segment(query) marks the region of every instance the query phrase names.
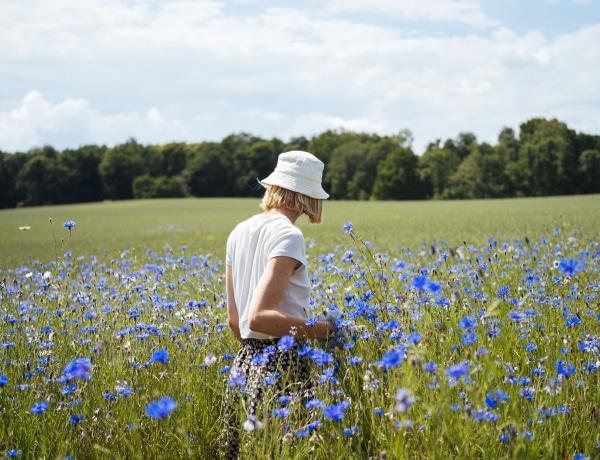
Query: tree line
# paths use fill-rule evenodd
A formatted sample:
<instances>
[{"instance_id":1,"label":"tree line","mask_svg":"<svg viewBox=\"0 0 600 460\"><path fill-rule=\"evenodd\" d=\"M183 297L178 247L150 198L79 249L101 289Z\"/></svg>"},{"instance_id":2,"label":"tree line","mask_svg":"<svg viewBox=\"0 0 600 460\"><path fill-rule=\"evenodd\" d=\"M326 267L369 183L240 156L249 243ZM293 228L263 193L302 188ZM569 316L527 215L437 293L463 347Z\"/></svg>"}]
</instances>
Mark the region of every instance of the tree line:
<instances>
[{"instance_id":1,"label":"tree line","mask_svg":"<svg viewBox=\"0 0 600 460\"><path fill-rule=\"evenodd\" d=\"M408 129L390 136L334 130L328 130L309 139L302 137L292 138L288 143L276 138L267 140L244 133L228 135L221 142L173 143L162 145L142 145L134 139L113 147L88 145L59 152L50 146L14 153L0 152L0 208L114 200L185 197L257 197L262 194L256 178L264 178L271 172L281 152L297 149L311 152L326 163L323 184L334 200L404 200L502 198L600 193L600 136L576 132L560 121L535 118L520 124L518 136L512 128L502 128L495 145L479 142L473 133L460 133L455 139L437 140L429 144L421 157L411 149L412 137Z\"/></svg>"}]
</instances>

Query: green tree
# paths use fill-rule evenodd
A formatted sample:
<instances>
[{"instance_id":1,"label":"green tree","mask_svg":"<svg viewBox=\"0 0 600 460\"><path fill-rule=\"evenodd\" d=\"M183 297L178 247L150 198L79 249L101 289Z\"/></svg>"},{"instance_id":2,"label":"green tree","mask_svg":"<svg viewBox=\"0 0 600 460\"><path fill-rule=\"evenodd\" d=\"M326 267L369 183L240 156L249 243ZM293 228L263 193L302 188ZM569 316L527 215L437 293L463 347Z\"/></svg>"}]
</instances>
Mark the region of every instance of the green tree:
<instances>
[{"instance_id":1,"label":"green tree","mask_svg":"<svg viewBox=\"0 0 600 460\"><path fill-rule=\"evenodd\" d=\"M261 140L253 142L247 149L238 151L233 154L233 160L235 172L235 188L237 196L249 196L257 194L260 188L257 184L257 179L263 179L271 173L275 167L279 155L283 147L283 143L278 138L274 138L268 141Z\"/></svg>"},{"instance_id":2,"label":"green tree","mask_svg":"<svg viewBox=\"0 0 600 460\"><path fill-rule=\"evenodd\" d=\"M16 207L17 203L23 200L16 187L16 179L19 172L28 161L28 155L24 153L15 153L13 154L0 152L0 209L5 208L12 208Z\"/></svg>"},{"instance_id":3,"label":"green tree","mask_svg":"<svg viewBox=\"0 0 600 460\"><path fill-rule=\"evenodd\" d=\"M187 159L188 149L189 149L187 145L183 143L171 143L157 147L155 153L158 160L159 168L159 172L158 176L165 175L163 176L172 177L181 174L185 168Z\"/></svg>"},{"instance_id":4,"label":"green tree","mask_svg":"<svg viewBox=\"0 0 600 460\"><path fill-rule=\"evenodd\" d=\"M579 189L581 193L600 193L600 150L584 150L580 156L578 168L580 180L580 187Z\"/></svg>"},{"instance_id":5,"label":"green tree","mask_svg":"<svg viewBox=\"0 0 600 460\"><path fill-rule=\"evenodd\" d=\"M61 190L62 202L67 203L89 202L100 201L103 199L104 195L103 185L99 170L99 166L107 149L105 146L100 147L93 145L87 145L74 150L68 149L61 152L58 157L58 161L63 168L65 176L61 182Z\"/></svg>"},{"instance_id":6,"label":"green tree","mask_svg":"<svg viewBox=\"0 0 600 460\"><path fill-rule=\"evenodd\" d=\"M324 182L329 184L328 192L333 199L340 199L355 200L359 198L360 192L360 181L365 178L365 174L360 172L359 168L366 160L369 150L368 146L358 141L352 141L341 145L332 152L331 158L328 164Z\"/></svg>"},{"instance_id":7,"label":"green tree","mask_svg":"<svg viewBox=\"0 0 600 460\"><path fill-rule=\"evenodd\" d=\"M103 183L106 198L114 200L129 199L133 198L133 189L132 185L135 178L147 172L147 164L145 160L146 154L146 148L135 141L135 139L130 139L128 142L114 147L106 152L99 166L99 170Z\"/></svg>"},{"instance_id":8,"label":"green tree","mask_svg":"<svg viewBox=\"0 0 600 460\"><path fill-rule=\"evenodd\" d=\"M445 148L440 148L438 144L430 144L427 150L420 159L419 164L420 174L423 181L427 197L430 198L439 199L448 197L448 187L450 178L457 170L461 161L458 155L453 149Z\"/></svg>"},{"instance_id":9,"label":"green tree","mask_svg":"<svg viewBox=\"0 0 600 460\"><path fill-rule=\"evenodd\" d=\"M407 200L422 199L425 197L423 184L420 177L418 167L419 159L410 148L403 147L399 147L390 152L383 161L378 164L376 180L373 187L373 197L378 200Z\"/></svg>"},{"instance_id":10,"label":"green tree","mask_svg":"<svg viewBox=\"0 0 600 460\"><path fill-rule=\"evenodd\" d=\"M197 145L194 149L189 152L186 167L183 173L184 180L190 193L197 197L207 197L230 196L234 196L234 190L232 164L232 154L219 143L209 142Z\"/></svg>"},{"instance_id":11,"label":"green tree","mask_svg":"<svg viewBox=\"0 0 600 460\"><path fill-rule=\"evenodd\" d=\"M65 169L59 163L57 159L57 152L51 147L47 146L40 149L30 152L28 161L23 166L18 173L16 179L16 185L17 193L23 197L23 201L18 204L25 206L33 206L54 204L58 204L62 203L61 190L61 184L65 175Z\"/></svg>"}]
</instances>

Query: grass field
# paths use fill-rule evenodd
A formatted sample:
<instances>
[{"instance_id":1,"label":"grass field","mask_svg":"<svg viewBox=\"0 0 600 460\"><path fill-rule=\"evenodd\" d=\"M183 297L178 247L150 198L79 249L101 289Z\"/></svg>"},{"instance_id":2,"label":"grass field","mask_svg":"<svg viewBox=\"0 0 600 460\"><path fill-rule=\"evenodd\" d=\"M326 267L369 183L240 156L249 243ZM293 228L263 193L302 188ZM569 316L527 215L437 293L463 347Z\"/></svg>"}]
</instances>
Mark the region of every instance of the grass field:
<instances>
[{"instance_id":1,"label":"grass field","mask_svg":"<svg viewBox=\"0 0 600 460\"><path fill-rule=\"evenodd\" d=\"M238 221L260 211L257 199L177 199L171 200L131 201L17 209L0 211L0 270L15 267L35 260L45 263L61 255L61 239L68 239L68 233L62 226L63 222L70 220L77 222L67 248L76 255L105 254L116 257L125 249L134 250L141 254L148 248L156 251L168 246L175 248L186 246L195 253L211 253L222 259L227 235ZM320 246L336 245L345 240L340 230L344 222L352 221L365 239L377 244L379 249L399 247L417 248L424 242L431 244L441 239L456 247L464 242L478 246L490 237L501 239L548 234L557 226L576 228L592 239L597 239L600 231L600 195L540 198L504 200L395 202L326 202L324 223L319 226L311 226L304 217L298 221L307 239L314 238ZM31 227L24 231L18 227ZM59 250L55 251L55 239Z\"/></svg>"},{"instance_id":2,"label":"grass field","mask_svg":"<svg viewBox=\"0 0 600 460\"><path fill-rule=\"evenodd\" d=\"M271 390L274 379L286 384L285 375L263 373L264 402L253 420L240 404L237 409L243 445L242 459L502 459L541 459L580 460L600 457L600 196L584 196L490 201L370 203L362 202L327 202L325 224L314 227L299 219L306 237L312 292L308 313L312 319L325 312L343 317L335 324L347 335L333 347L313 340L300 348L312 367L315 397L307 401L291 390L282 397ZM237 222L259 211L257 200L197 199L103 203L0 211L0 456L70 460L79 459L219 458L222 447L222 404L225 388L246 389L230 366L239 346L227 327L223 261L226 236ZM76 222L70 233L63 222ZM276 352L287 353L281 341Z\"/></svg>"}]
</instances>

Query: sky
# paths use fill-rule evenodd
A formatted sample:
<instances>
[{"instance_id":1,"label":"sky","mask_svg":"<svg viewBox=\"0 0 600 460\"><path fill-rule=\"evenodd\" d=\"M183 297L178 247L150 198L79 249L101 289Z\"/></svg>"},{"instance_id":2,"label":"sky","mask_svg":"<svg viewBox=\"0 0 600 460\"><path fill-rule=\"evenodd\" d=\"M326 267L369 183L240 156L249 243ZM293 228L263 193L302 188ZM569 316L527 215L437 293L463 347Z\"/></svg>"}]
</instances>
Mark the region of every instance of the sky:
<instances>
[{"instance_id":1,"label":"sky","mask_svg":"<svg viewBox=\"0 0 600 460\"><path fill-rule=\"evenodd\" d=\"M497 143L497 135L507 126L518 132L520 124L534 117L559 120L578 132L600 135L600 0L196 0L0 0L0 151L15 152L50 145L59 150L90 144L113 146L134 138L142 144L218 142L230 134L243 132L266 139L276 137L286 142L297 136L310 138L332 128L390 136L409 129L414 153L421 155L430 142L456 138L462 132L472 132L480 142Z\"/></svg>"}]
</instances>

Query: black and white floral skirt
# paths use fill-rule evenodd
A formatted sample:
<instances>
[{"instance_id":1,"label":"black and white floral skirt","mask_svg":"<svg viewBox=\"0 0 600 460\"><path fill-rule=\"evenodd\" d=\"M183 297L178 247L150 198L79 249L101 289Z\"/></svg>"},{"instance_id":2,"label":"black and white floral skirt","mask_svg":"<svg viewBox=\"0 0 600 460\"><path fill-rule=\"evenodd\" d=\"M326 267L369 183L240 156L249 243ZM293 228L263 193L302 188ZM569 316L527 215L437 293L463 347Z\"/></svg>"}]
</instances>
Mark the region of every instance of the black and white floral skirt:
<instances>
[{"instance_id":1,"label":"black and white floral skirt","mask_svg":"<svg viewBox=\"0 0 600 460\"><path fill-rule=\"evenodd\" d=\"M296 394L303 398L309 398L312 390L310 360L305 356L299 355L298 350L307 342L298 339L295 347L285 350L278 349L277 344L279 339L264 340L258 339L245 339L235 358L227 378L223 408L222 454L224 458L239 458L240 444L243 423L247 420L256 420L262 418L265 405L283 395ZM243 411L245 419L241 419Z\"/></svg>"}]
</instances>

